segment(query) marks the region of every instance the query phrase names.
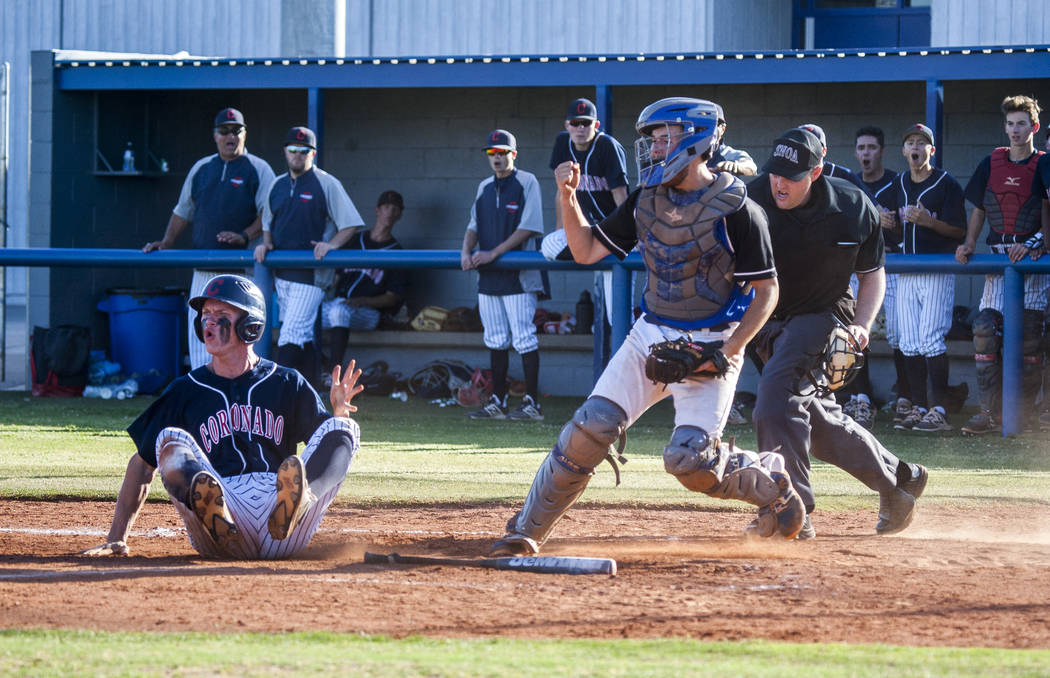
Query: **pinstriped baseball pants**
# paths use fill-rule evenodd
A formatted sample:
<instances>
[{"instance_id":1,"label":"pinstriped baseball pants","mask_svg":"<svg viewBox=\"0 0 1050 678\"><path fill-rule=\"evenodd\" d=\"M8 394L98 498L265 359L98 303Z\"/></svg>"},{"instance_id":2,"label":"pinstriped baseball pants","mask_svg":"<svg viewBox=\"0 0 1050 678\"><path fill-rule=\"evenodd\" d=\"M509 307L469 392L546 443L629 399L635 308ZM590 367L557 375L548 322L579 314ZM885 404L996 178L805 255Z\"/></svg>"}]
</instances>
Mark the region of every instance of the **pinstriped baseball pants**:
<instances>
[{"instance_id":1,"label":"pinstriped baseball pants","mask_svg":"<svg viewBox=\"0 0 1050 678\"><path fill-rule=\"evenodd\" d=\"M954 274L916 273L903 273L898 275L896 309L899 337L899 347L904 356L920 356L931 357L943 354L947 351L945 336L951 327L954 300L955 278Z\"/></svg>"},{"instance_id":2,"label":"pinstriped baseball pants","mask_svg":"<svg viewBox=\"0 0 1050 678\"><path fill-rule=\"evenodd\" d=\"M314 326L318 311L325 295L322 289L310 284L294 282L275 277L275 287L280 308L281 326L278 345L294 344L301 347L314 340Z\"/></svg>"},{"instance_id":3,"label":"pinstriped baseball pants","mask_svg":"<svg viewBox=\"0 0 1050 678\"><path fill-rule=\"evenodd\" d=\"M537 293L528 292L516 294L498 296L479 294L479 313L484 329L484 345L491 350L505 350L513 346L514 350L520 354L527 353L538 349L538 341L534 319L537 302Z\"/></svg>"},{"instance_id":4,"label":"pinstriped baseball pants","mask_svg":"<svg viewBox=\"0 0 1050 678\"><path fill-rule=\"evenodd\" d=\"M241 549L236 553L228 553L221 550L190 508L172 496L171 501L185 524L191 545L203 556L255 559L279 559L293 556L308 545L332 501L341 487L342 479L319 496L292 534L283 540L274 540L269 534L267 522L276 504L275 472L257 472L221 478L191 435L182 429L170 427L162 430L157 439L156 448L159 456L161 448L169 442L176 442L190 450L201 470L211 473L221 485L226 505L241 535ZM352 419L332 417L322 423L311 437L302 453L304 463L308 462L326 434L336 431L346 431L349 435L352 447L351 462L358 449L360 436L358 424ZM340 470L344 479L349 467Z\"/></svg>"}]
</instances>

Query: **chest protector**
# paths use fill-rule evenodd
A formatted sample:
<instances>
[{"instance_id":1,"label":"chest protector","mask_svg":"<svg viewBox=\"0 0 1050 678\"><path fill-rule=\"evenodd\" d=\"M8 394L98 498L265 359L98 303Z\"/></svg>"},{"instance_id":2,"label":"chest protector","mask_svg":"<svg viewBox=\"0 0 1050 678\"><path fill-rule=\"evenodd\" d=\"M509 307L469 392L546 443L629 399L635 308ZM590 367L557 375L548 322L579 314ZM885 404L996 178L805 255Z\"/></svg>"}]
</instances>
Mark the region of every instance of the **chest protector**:
<instances>
[{"instance_id":1,"label":"chest protector","mask_svg":"<svg viewBox=\"0 0 1050 678\"><path fill-rule=\"evenodd\" d=\"M725 245L724 217L740 209L747 194L744 183L727 172L722 172L696 203L680 207L670 200L665 186L643 189L638 198L636 213L636 227L641 253L646 265L648 276L643 301L646 310L666 319L689 322L715 315L727 305L736 287L733 278L736 261Z\"/></svg>"},{"instance_id":2,"label":"chest protector","mask_svg":"<svg viewBox=\"0 0 1050 678\"><path fill-rule=\"evenodd\" d=\"M1032 196L1032 185L1039 159L1045 153L1041 151L1034 153L1024 165L1014 163L1009 160L1009 148L1002 147L994 149L990 157L990 173L983 204L991 229L1000 234L1010 236L1026 237L1040 228L1041 210L1040 199L1036 196Z\"/></svg>"}]
</instances>

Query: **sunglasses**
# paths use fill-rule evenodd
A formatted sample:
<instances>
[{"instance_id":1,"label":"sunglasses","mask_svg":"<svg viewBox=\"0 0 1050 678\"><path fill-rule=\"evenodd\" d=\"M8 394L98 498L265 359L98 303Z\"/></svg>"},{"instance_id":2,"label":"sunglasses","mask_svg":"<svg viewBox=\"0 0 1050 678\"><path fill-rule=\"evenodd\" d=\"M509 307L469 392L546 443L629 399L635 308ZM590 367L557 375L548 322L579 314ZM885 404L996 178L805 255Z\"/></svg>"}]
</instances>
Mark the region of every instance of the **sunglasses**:
<instances>
[{"instance_id":1,"label":"sunglasses","mask_svg":"<svg viewBox=\"0 0 1050 678\"><path fill-rule=\"evenodd\" d=\"M588 127L593 124L594 121L590 120L571 120L569 124L573 127Z\"/></svg>"},{"instance_id":2,"label":"sunglasses","mask_svg":"<svg viewBox=\"0 0 1050 678\"><path fill-rule=\"evenodd\" d=\"M235 135L240 135L244 128L239 126L235 127L221 127L216 129L216 131L220 136Z\"/></svg>"},{"instance_id":3,"label":"sunglasses","mask_svg":"<svg viewBox=\"0 0 1050 678\"><path fill-rule=\"evenodd\" d=\"M509 150L489 148L485 151L487 155L492 156L502 156L506 155L511 152Z\"/></svg>"},{"instance_id":4,"label":"sunglasses","mask_svg":"<svg viewBox=\"0 0 1050 678\"><path fill-rule=\"evenodd\" d=\"M303 146L286 146L285 150L291 153L304 155L309 153L313 150L309 147Z\"/></svg>"}]
</instances>

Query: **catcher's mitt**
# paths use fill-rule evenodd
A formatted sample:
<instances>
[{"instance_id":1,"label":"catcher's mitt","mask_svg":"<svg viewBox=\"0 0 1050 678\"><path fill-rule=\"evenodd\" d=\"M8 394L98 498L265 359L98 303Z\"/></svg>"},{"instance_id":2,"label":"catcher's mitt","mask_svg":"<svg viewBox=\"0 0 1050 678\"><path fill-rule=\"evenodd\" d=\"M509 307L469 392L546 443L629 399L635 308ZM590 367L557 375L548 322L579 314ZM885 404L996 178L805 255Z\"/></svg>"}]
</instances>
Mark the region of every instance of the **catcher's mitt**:
<instances>
[{"instance_id":1,"label":"catcher's mitt","mask_svg":"<svg viewBox=\"0 0 1050 678\"><path fill-rule=\"evenodd\" d=\"M689 341L683 338L650 345L650 352L646 360L645 371L646 377L656 383L666 384L680 382L693 375L698 367L709 360L715 368L715 372L703 372L702 376L720 377L725 375L729 368L729 361L721 350L723 342L719 341L706 343Z\"/></svg>"}]
</instances>

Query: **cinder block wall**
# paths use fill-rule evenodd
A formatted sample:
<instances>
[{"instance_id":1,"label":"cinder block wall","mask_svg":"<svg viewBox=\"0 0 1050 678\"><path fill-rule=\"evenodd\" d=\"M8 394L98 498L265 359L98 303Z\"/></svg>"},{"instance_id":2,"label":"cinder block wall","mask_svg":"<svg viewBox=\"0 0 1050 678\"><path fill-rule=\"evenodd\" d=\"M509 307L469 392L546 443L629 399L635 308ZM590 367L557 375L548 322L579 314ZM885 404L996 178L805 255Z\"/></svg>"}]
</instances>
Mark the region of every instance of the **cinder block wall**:
<instances>
[{"instance_id":1,"label":"cinder block wall","mask_svg":"<svg viewBox=\"0 0 1050 678\"><path fill-rule=\"evenodd\" d=\"M338 90L326 91L322 167L341 179L367 222L374 220L374 200L383 189L395 188L405 195L406 212L395 233L407 248L459 249L478 182L490 172L481 149L488 132L497 126L514 132L519 146L518 167L536 174L542 187L546 230L554 228L553 182L548 165L553 138L563 129L564 109L574 97L591 95L594 88L505 88ZM94 118L91 94L55 95L50 137L34 124L34 141L47 141L52 166L50 224L34 219L32 241L60 246L137 247L161 236L185 173L196 159L215 151L209 124L215 112L226 105L238 106L248 118L248 150L269 161L279 174L284 168L280 149L285 129L306 120L306 94L301 91L135 92L100 95L116 106L146 106L151 149L171 162L173 176L156 180L94 177L91 173ZM729 121L727 143L750 151L761 167L776 136L785 129L810 121L822 125L828 135L830 160L855 169L852 148L857 127L878 124L887 132L887 167L903 170L899 149L899 131L925 118L925 87L919 82L866 84L757 85L613 88L613 117L604 126L627 148L630 179L635 177L633 150L635 116L646 105L663 96L682 95L713 99L724 106ZM980 158L1005 141L998 105L1005 94L1028 93L1050 105L1050 80L949 82L945 86L945 130L942 163L964 186ZM52 293L49 320L94 326L97 346L106 346L105 316L93 308L109 286L188 285L187 271L162 269L139 272L54 269L50 288L66 290L61 299ZM412 273L411 307L475 305L475 275L458 271L419 271ZM551 310L572 311L582 289L591 288L592 273L552 273L553 299L541 305ZM958 276L957 304L976 303L984 280L980 276ZM113 128L135 128L137 116L112 116L99 119L100 138L113 138ZM69 303L69 289L84 297L83 303Z\"/></svg>"}]
</instances>

